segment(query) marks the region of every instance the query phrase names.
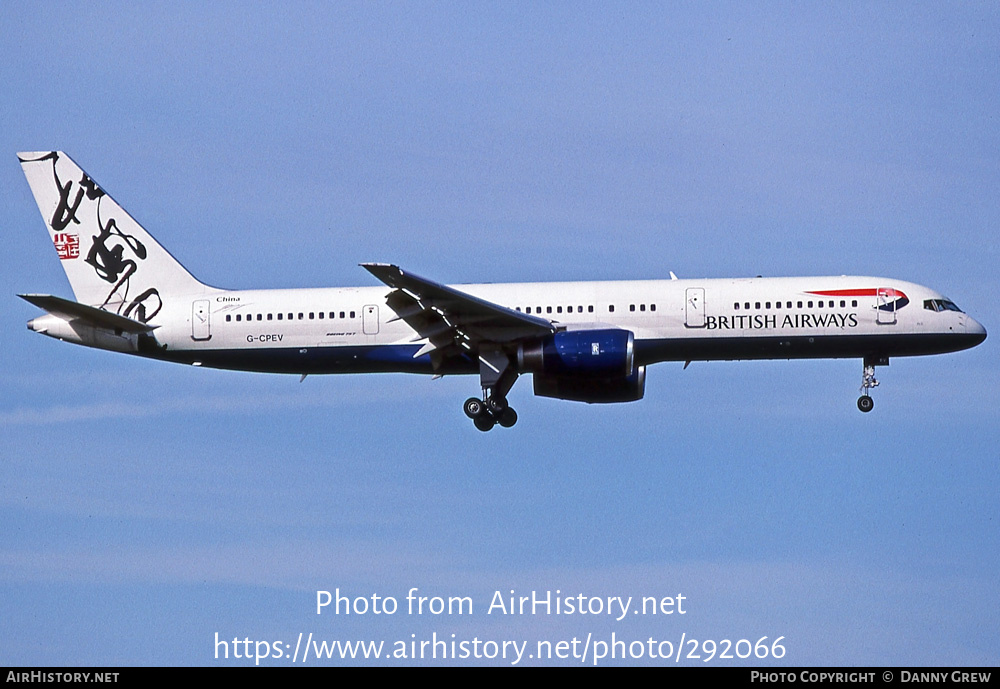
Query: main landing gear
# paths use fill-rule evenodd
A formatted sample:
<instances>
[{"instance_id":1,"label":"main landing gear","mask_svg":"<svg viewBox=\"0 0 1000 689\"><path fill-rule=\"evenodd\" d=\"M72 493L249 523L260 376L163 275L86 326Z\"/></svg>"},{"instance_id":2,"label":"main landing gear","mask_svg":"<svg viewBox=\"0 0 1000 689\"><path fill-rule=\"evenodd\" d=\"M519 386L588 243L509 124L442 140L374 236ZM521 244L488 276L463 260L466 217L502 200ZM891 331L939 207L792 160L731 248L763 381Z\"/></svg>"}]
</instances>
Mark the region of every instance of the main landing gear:
<instances>
[{"instance_id":1,"label":"main landing gear","mask_svg":"<svg viewBox=\"0 0 1000 689\"><path fill-rule=\"evenodd\" d=\"M491 430L497 424L507 428L512 427L517 421L517 412L507 404L506 396L516 380L518 375L511 363L508 355L498 348L481 348L479 356L480 364L480 380L483 393L482 399L474 398L467 399L463 406L464 413L472 419L477 429L484 432Z\"/></svg>"},{"instance_id":2,"label":"main landing gear","mask_svg":"<svg viewBox=\"0 0 1000 689\"><path fill-rule=\"evenodd\" d=\"M463 408L466 415L472 419L477 429L481 431L489 431L497 424L507 428L512 427L518 419L516 411L508 405L506 399L489 395L483 400L476 398L469 398L465 403Z\"/></svg>"},{"instance_id":3,"label":"main landing gear","mask_svg":"<svg viewBox=\"0 0 1000 689\"><path fill-rule=\"evenodd\" d=\"M857 402L858 409L864 413L868 413L873 409L874 403L872 397L868 394L870 389L878 386L879 382L875 377L875 364L888 365L888 358L879 359L869 358L865 358L862 384L861 389L862 393Z\"/></svg>"}]
</instances>

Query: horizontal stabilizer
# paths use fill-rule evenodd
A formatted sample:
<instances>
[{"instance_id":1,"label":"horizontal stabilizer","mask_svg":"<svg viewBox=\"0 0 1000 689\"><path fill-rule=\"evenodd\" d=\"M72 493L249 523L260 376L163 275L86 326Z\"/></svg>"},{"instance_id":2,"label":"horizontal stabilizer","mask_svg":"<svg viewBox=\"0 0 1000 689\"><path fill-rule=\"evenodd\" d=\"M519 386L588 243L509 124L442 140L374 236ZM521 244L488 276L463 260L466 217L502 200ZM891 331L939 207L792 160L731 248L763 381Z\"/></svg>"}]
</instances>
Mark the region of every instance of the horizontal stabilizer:
<instances>
[{"instance_id":1,"label":"horizontal stabilizer","mask_svg":"<svg viewBox=\"0 0 1000 689\"><path fill-rule=\"evenodd\" d=\"M32 304L52 314L68 321L79 320L96 327L136 334L149 333L159 326L153 326L107 311L51 295L22 294L18 296Z\"/></svg>"}]
</instances>

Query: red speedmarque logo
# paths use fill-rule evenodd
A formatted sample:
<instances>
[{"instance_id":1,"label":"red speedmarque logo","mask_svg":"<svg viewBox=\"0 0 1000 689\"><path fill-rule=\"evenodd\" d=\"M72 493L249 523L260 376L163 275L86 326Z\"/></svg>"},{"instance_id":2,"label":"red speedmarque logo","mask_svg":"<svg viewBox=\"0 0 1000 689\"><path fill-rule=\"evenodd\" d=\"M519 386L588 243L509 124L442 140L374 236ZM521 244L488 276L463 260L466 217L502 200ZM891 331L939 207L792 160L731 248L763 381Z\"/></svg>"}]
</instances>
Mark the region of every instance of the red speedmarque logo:
<instances>
[{"instance_id":1,"label":"red speedmarque logo","mask_svg":"<svg viewBox=\"0 0 1000 689\"><path fill-rule=\"evenodd\" d=\"M61 233L54 234L54 245L57 251L60 260L74 259L79 257L79 236L75 234Z\"/></svg>"}]
</instances>

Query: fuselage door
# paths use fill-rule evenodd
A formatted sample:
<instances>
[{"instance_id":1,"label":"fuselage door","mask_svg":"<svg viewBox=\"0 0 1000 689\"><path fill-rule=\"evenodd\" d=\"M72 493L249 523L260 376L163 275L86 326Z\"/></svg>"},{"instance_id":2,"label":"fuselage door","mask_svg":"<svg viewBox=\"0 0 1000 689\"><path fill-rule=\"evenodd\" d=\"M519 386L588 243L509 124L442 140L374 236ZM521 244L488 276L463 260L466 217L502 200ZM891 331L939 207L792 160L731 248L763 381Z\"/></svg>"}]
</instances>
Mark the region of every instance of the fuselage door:
<instances>
[{"instance_id":1,"label":"fuselage door","mask_svg":"<svg viewBox=\"0 0 1000 689\"><path fill-rule=\"evenodd\" d=\"M880 324L896 324L896 309L898 298L896 290L889 288L879 288L877 292L877 322Z\"/></svg>"},{"instance_id":2,"label":"fuselage door","mask_svg":"<svg viewBox=\"0 0 1000 689\"><path fill-rule=\"evenodd\" d=\"M698 328L705 327L705 288L688 288L686 291L686 317L685 324L687 327Z\"/></svg>"},{"instance_id":3,"label":"fuselage door","mask_svg":"<svg viewBox=\"0 0 1000 689\"><path fill-rule=\"evenodd\" d=\"M367 305L363 307L363 334L372 335L378 334L379 328L378 305Z\"/></svg>"},{"instance_id":4,"label":"fuselage door","mask_svg":"<svg viewBox=\"0 0 1000 689\"><path fill-rule=\"evenodd\" d=\"M192 309L192 339L202 341L211 339L210 324L210 302L207 300L198 300L193 302Z\"/></svg>"}]
</instances>

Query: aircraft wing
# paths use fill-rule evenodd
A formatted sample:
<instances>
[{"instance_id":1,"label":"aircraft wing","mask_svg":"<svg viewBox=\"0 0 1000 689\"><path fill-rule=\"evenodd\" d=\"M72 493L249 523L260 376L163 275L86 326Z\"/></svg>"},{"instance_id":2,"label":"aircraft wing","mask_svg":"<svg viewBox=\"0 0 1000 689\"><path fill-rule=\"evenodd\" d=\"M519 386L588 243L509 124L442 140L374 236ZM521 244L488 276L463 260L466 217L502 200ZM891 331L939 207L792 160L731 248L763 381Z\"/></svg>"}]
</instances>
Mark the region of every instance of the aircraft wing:
<instances>
[{"instance_id":1,"label":"aircraft wing","mask_svg":"<svg viewBox=\"0 0 1000 689\"><path fill-rule=\"evenodd\" d=\"M414 356L414 359L429 352L436 363L440 361L440 357L465 351L476 357L479 344L485 342L500 344L552 334L557 329L549 320L520 312L404 271L396 265L377 263L359 264L394 290L387 295L386 304L398 315L392 320L403 320L421 336L417 341L428 340Z\"/></svg>"}]
</instances>

